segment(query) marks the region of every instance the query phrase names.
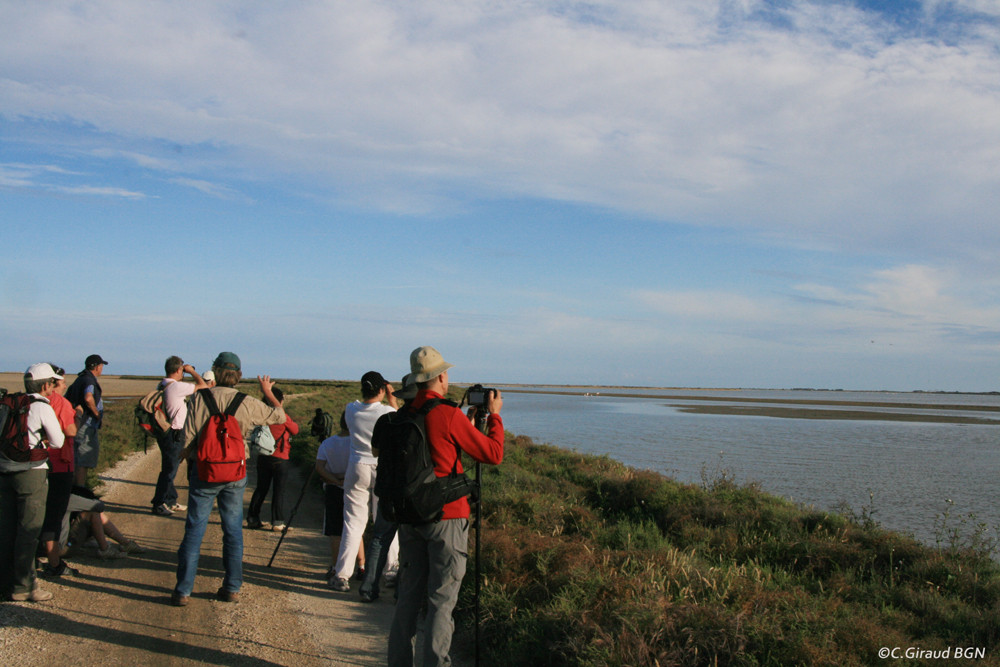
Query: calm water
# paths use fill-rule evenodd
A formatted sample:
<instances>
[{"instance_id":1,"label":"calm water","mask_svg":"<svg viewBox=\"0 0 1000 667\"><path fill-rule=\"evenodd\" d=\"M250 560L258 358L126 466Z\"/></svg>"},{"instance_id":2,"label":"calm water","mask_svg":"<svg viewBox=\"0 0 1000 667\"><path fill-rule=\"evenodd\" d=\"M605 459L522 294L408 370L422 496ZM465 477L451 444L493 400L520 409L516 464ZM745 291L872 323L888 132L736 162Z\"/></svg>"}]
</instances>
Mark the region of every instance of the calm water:
<instances>
[{"instance_id":1,"label":"calm water","mask_svg":"<svg viewBox=\"0 0 1000 667\"><path fill-rule=\"evenodd\" d=\"M1000 412L957 412L947 409L948 404L1000 406L1000 396L792 391L688 392L655 390L618 392L650 394L649 398L514 393L511 389L504 393L504 420L506 430L583 453L607 454L629 465L665 473L683 482L700 483L706 474L711 480L722 469L741 482L758 481L765 490L820 509L835 509L844 503L857 510L874 507L874 517L885 527L909 533L927 543L934 544L936 520L953 500L952 517L974 514L991 527L1000 526L1000 510L995 501L1000 473ZM997 419L997 425L966 425L860 420L822 420L688 414L666 405L680 401L654 397L658 394L772 399L778 404L788 399L920 403L933 414L961 414Z\"/></svg>"}]
</instances>

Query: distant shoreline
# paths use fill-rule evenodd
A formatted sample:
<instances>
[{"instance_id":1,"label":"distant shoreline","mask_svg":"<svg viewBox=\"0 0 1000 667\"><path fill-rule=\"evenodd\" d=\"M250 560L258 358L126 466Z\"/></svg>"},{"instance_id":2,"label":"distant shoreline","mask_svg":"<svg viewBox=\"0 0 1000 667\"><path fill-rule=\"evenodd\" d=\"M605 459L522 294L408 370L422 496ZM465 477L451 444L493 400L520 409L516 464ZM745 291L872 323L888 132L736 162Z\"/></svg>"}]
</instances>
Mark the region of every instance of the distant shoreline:
<instances>
[{"instance_id":1,"label":"distant shoreline","mask_svg":"<svg viewBox=\"0 0 1000 667\"><path fill-rule=\"evenodd\" d=\"M918 409L942 409L987 412L1000 412L1000 407L975 405L950 404L935 406L904 402L878 402L800 399L776 399L733 396L720 397L681 395L676 393L654 394L633 392L639 390L646 392L725 392L734 394L746 391L763 391L830 392L845 393L939 395L948 396L996 396L999 392L892 391L888 390L765 389L733 388L661 387L646 387L623 385L607 385L495 383L505 391L514 393L572 395L584 396L598 394L605 397L636 398L695 401L718 401L765 404L779 403L783 405ZM143 396L154 388L161 376L103 375L100 380L104 396L118 398ZM777 412L764 408L743 408L720 406L674 406L689 412L721 414L756 414L764 416L792 416L784 414L766 414ZM23 372L0 372L0 387L13 391L23 391ZM305 384L343 384L351 381L337 380L274 378L278 382ZM828 418L845 419L846 411L839 411L837 415L819 416L796 415L807 418ZM961 421L955 423L992 423L992 420L975 420L971 422ZM67 374L67 383L76 379L76 374ZM917 421L945 421L949 418L938 418ZM469 383L455 383L455 387L468 387ZM870 419L859 412L854 418ZM882 419L886 413L873 413Z\"/></svg>"}]
</instances>

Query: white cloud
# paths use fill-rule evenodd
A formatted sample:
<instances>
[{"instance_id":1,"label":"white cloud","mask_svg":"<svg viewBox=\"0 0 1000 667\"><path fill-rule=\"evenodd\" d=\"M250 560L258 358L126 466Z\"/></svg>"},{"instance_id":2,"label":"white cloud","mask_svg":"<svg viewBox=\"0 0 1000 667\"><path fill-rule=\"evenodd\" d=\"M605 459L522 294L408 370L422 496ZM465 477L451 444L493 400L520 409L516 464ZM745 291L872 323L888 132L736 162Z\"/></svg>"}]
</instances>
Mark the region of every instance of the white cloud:
<instances>
[{"instance_id":1,"label":"white cloud","mask_svg":"<svg viewBox=\"0 0 1000 667\"><path fill-rule=\"evenodd\" d=\"M112 3L96 1L70 11L62 4L35 3L0 8L0 54L6 66L0 81L0 107L7 118L65 119L93 127L126 151L132 139L211 148L214 154L169 155L194 180L218 182L199 173L228 163L234 173L290 172L362 199L419 207L446 190L584 201L686 222L748 226L794 236L821 234L836 242L964 245L963 229L1000 241L991 221L1000 193L1000 92L996 85L995 32L955 46L885 32L891 28L848 6L796 3L783 10L794 30L753 19L763 3L601 3L548 5L543 3L315 3L234 8L227 4ZM166 158L147 154L151 169ZM971 6L990 12L992 5L981 1ZM942 220L955 221L948 231L936 226Z\"/></svg>"}]
</instances>

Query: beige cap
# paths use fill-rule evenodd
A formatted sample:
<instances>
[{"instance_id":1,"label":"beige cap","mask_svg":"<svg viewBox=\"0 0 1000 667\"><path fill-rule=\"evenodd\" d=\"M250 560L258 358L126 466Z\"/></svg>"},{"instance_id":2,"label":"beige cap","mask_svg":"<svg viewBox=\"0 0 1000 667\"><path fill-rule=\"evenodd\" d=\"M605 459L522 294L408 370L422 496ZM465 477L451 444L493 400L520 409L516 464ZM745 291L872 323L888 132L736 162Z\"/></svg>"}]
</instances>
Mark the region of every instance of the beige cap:
<instances>
[{"instance_id":1,"label":"beige cap","mask_svg":"<svg viewBox=\"0 0 1000 667\"><path fill-rule=\"evenodd\" d=\"M416 383L426 382L446 371L446 370L454 366L444 361L442 356L435 348L428 346L424 346L416 349L410 354L411 380Z\"/></svg>"}]
</instances>

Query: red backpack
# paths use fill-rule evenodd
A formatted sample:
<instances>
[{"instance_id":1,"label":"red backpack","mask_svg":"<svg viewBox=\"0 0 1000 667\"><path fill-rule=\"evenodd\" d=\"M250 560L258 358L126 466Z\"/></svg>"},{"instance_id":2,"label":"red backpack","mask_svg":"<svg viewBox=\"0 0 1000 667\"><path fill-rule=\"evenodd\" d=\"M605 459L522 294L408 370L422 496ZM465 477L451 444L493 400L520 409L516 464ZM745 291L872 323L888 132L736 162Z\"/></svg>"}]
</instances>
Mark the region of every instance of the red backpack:
<instances>
[{"instance_id":1,"label":"red backpack","mask_svg":"<svg viewBox=\"0 0 1000 667\"><path fill-rule=\"evenodd\" d=\"M213 395L209 389L198 390L209 410L210 416L198 437L197 462L197 471L199 479L206 483L227 483L242 480L246 475L246 448L241 428L234 415L238 408L246 397L244 393L237 393L224 412L220 411Z\"/></svg>"},{"instance_id":2,"label":"red backpack","mask_svg":"<svg viewBox=\"0 0 1000 667\"><path fill-rule=\"evenodd\" d=\"M29 443L29 431L27 425L28 412L32 403L41 400L33 396L22 392L9 394L4 391L0 397L0 450L9 460L17 462L34 462L48 459L48 452L44 446L32 448Z\"/></svg>"}]
</instances>

